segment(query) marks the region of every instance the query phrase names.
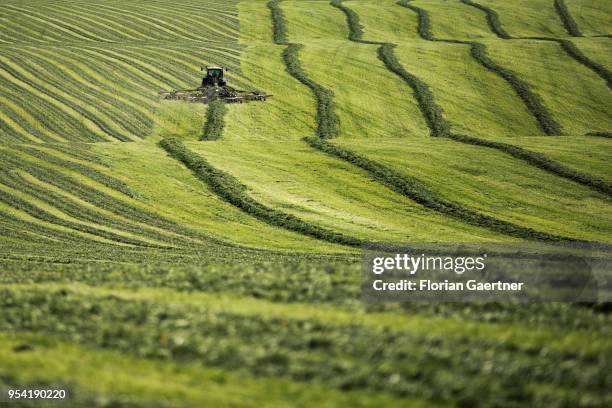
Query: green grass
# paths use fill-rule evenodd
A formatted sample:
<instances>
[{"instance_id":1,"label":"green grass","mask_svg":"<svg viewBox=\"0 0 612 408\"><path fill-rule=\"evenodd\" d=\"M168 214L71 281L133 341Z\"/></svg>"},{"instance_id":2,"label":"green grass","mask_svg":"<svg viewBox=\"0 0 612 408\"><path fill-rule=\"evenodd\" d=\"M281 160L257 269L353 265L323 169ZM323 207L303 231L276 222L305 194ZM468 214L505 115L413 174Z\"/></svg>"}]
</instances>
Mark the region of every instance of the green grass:
<instances>
[{"instance_id":1,"label":"green grass","mask_svg":"<svg viewBox=\"0 0 612 408\"><path fill-rule=\"evenodd\" d=\"M416 0L409 3L425 10L430 14L433 34L436 38L449 39L474 40L491 37L496 37L490 30L486 22L485 16L481 11L457 1L437 0ZM405 13L411 13L411 11L406 9L399 9L398 12Z\"/></svg>"},{"instance_id":2,"label":"green grass","mask_svg":"<svg viewBox=\"0 0 612 408\"><path fill-rule=\"evenodd\" d=\"M455 142L442 139L430 140L425 151L423 143L398 139L365 141L339 140L337 144L390 166L400 172L417 177L433 190L439 192L444 197L498 218L551 233L589 240L605 240L612 227L612 215L609 211L609 201L601 195L573 183L523 165L517 165L516 161L491 149L460 145ZM486 149L488 160L480 159L479 149ZM575 208L589 208L581 218ZM439 163L452 163L441 167Z\"/></svg>"},{"instance_id":3,"label":"green grass","mask_svg":"<svg viewBox=\"0 0 612 408\"><path fill-rule=\"evenodd\" d=\"M417 25L417 14L406 12L397 6L397 0L373 1L352 1L344 1L343 4L356 12L359 16L360 22L364 27L364 40L373 41L394 42L411 41L419 38L416 31Z\"/></svg>"},{"instance_id":4,"label":"green grass","mask_svg":"<svg viewBox=\"0 0 612 408\"><path fill-rule=\"evenodd\" d=\"M604 2L596 0L566 0L565 3L567 8L583 34L583 35L588 36L611 34L610 30L612 25L612 5L608 2Z\"/></svg>"},{"instance_id":5,"label":"green grass","mask_svg":"<svg viewBox=\"0 0 612 408\"><path fill-rule=\"evenodd\" d=\"M547 42L529 41L512 41L511 47L499 42L492 42L487 44L490 56L503 65L515 71L542 99L555 118L563 127L566 134L583 134L593 131L604 131L612 128L612 118L608 113L607 107L612 103L612 96L604 80L587 68L579 64L568 56L557 44Z\"/></svg>"},{"instance_id":6,"label":"green grass","mask_svg":"<svg viewBox=\"0 0 612 408\"><path fill-rule=\"evenodd\" d=\"M400 63L410 72L429 86L437 102L443 110L446 118L452 125L452 131L482 137L493 135L534 135L542 134L536 121L507 82L478 64L470 55L470 47L466 45L450 44L434 42L418 42L420 43L401 45L396 48L395 52ZM495 100L491 99L491 94L495 94Z\"/></svg>"},{"instance_id":7,"label":"green grass","mask_svg":"<svg viewBox=\"0 0 612 408\"><path fill-rule=\"evenodd\" d=\"M477 2L494 10L498 13L503 27L511 36L516 37L541 36L556 37L566 37L569 35L564 28L559 16L554 7L554 0L550 1L546 0L519 0L511 2L503 2L488 0L478 0ZM566 3L570 4L572 2L568 1Z\"/></svg>"},{"instance_id":8,"label":"green grass","mask_svg":"<svg viewBox=\"0 0 612 408\"><path fill-rule=\"evenodd\" d=\"M610 320L606 304L513 303L366 303L361 300L359 251L330 238L395 242L517 242L515 224L524 238L559 238L611 242L612 214L608 196L508 153L431 135L424 108L440 106L439 118L452 126L440 136L464 135L521 147L580 173L612 182L608 164L612 155L609 139L584 134L612 131L609 88L603 78L568 55L556 42L500 38L490 29L485 12L457 0L417 0L408 3L427 11L434 39L483 42L490 60L527 84L568 135L547 136L510 83L475 60L475 45L424 40L415 12L392 1L348 0L341 3L359 17L363 40L396 44L383 46L350 41L347 14L325 0L275 2L287 38L274 38L269 0L148 2L29 1L7 0L0 21L0 283L0 387L66 384L74 391L74 406L540 406L610 406L609 386ZM197 86L203 64L228 66L230 82L240 89L258 89L274 95L264 103L230 104L224 113L211 106L158 100L157 91ZM477 1L497 11L502 27L514 37L539 36L571 38L551 1ZM610 28L610 7L594 1L564 0L582 35L570 39L586 57L610 70L610 38L593 38ZM429 89L429 95L415 93L405 74ZM166 151L157 144L171 139L175 150Z\"/></svg>"},{"instance_id":9,"label":"green grass","mask_svg":"<svg viewBox=\"0 0 612 408\"><path fill-rule=\"evenodd\" d=\"M197 364L179 364L171 362L153 361L118 352L85 347L61 341L53 337L27 333L17 334L3 334L0 338L3 364L0 375L9 375L11 385L29 384L33 382L52 383L59 379L70 388L72 402L88 406L104 406L103 401L109 399L117 403L130 401L131 406L231 406L251 407L268 406L310 406L314 403L321 407L350 406L374 407L401 403L396 398L380 395L369 395L363 392L343 393L320 386L306 385L281 379L257 379L217 369L207 368ZM10 350L26 344L33 349L15 354ZM412 403L418 406L434 406L414 399Z\"/></svg>"}]
</instances>

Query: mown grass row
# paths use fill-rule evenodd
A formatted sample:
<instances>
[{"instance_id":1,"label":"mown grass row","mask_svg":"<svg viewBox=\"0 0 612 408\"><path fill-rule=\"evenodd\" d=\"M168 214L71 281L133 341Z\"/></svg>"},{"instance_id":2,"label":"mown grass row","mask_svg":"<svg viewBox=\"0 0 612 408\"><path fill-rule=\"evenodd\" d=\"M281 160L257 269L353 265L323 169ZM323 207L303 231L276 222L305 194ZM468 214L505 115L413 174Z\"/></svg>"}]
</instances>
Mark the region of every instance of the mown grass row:
<instances>
[{"instance_id":1,"label":"mown grass row","mask_svg":"<svg viewBox=\"0 0 612 408\"><path fill-rule=\"evenodd\" d=\"M612 132L591 132L586 134L589 136L594 136L608 138L612 138Z\"/></svg>"},{"instance_id":2,"label":"mown grass row","mask_svg":"<svg viewBox=\"0 0 612 408\"><path fill-rule=\"evenodd\" d=\"M351 163L365 170L377 180L399 193L432 210L475 226L483 227L501 233L525 239L530 239L550 241L573 241L573 239L537 231L533 229L520 226L485 215L442 198L417 179L399 173L389 168L367 158L320 139L312 138L305 138L305 141L313 147L323 152Z\"/></svg>"},{"instance_id":3,"label":"mown grass row","mask_svg":"<svg viewBox=\"0 0 612 408\"><path fill-rule=\"evenodd\" d=\"M373 394L362 391L344 392L312 383L302 383L280 378L258 379L243 374L194 364L185 364L169 361L156 361L111 350L103 350L67 342L41 333L0 333L0 359L5 363L0 369L0 389L26 389L35 386L40 389L47 389L64 385L70 392L68 405L75 407L102 408L227 407L257 408L263 406L287 407L292 406L311 406L373 408L402 405L408 401L386 394ZM17 403L20 407L37 408L49 406L39 401ZM417 404L422 407L429 406L418 400ZM62 379L61 383L56 382L58 377ZM118 372L122 376L118 382Z\"/></svg>"},{"instance_id":4,"label":"mown grass row","mask_svg":"<svg viewBox=\"0 0 612 408\"><path fill-rule=\"evenodd\" d=\"M101 112L93 107L87 107L81 104L78 98L84 94L72 96L66 95L62 89L62 84L46 84L37 80L37 74L33 71L26 69L26 73L22 74L17 70L23 67L17 64L13 61L9 62L5 55L3 69L11 78L5 77L5 79L21 87L46 96L51 99L68 108L70 112L74 112L85 119L89 123L92 130L111 137L120 141L126 141L130 140L121 129L119 130L109 116L101 114ZM101 117L105 118L106 120L99 119Z\"/></svg>"},{"instance_id":5,"label":"mown grass row","mask_svg":"<svg viewBox=\"0 0 612 408\"><path fill-rule=\"evenodd\" d=\"M538 231L493 218L451 202L442 199L418 180L401 175L375 162L328 143L319 142L311 138L304 139L312 146L333 156L344 160L356 165L369 172L377 180L420 204L430 209L470 224L513 236L529 239L558 240L572 240L571 238L563 237ZM420 108L432 131L432 135L451 137L451 125L444 117L441 109L435 102L433 95L426 84L407 72L399 63L393 53L394 44L384 44L379 47L379 57L387 68L399 76L411 86L415 92ZM530 155L522 149L512 149L511 146L490 144L486 147L507 149L506 153L526 161L531 164L536 163L538 167L556 171L563 176L571 175L577 181L587 180L601 190L608 191L609 186L600 180L590 179L550 161L537 154ZM347 20L352 18L351 28L360 26L357 13L347 13ZM359 32L351 34L352 41L360 41L361 36ZM453 140L466 142L466 138L452 137ZM325 135L317 134L321 139L325 139Z\"/></svg>"},{"instance_id":6,"label":"mown grass row","mask_svg":"<svg viewBox=\"0 0 612 408\"><path fill-rule=\"evenodd\" d=\"M207 105L206 119L201 140L215 140L219 139L223 136L223 132L225 125L225 115L227 112L227 107L225 102L221 100L217 100Z\"/></svg>"},{"instance_id":7,"label":"mown grass row","mask_svg":"<svg viewBox=\"0 0 612 408\"><path fill-rule=\"evenodd\" d=\"M271 13L272 25L272 30L273 42L278 45L287 45L288 40L286 26L283 11L279 3L283 0L272 0L267 3L267 7L268 7Z\"/></svg>"},{"instance_id":8,"label":"mown grass row","mask_svg":"<svg viewBox=\"0 0 612 408\"><path fill-rule=\"evenodd\" d=\"M131 220L115 215L111 216L104 213L98 208L93 209L68 196L29 180L19 174L0 174L0 182L16 191L26 194L47 205L80 222L102 227L106 229L110 229L121 235L127 234L140 241L155 244L162 247L197 247L198 243L185 237L165 234L159 230L142 224L136 224Z\"/></svg>"},{"instance_id":9,"label":"mown grass row","mask_svg":"<svg viewBox=\"0 0 612 408\"><path fill-rule=\"evenodd\" d=\"M198 3L187 4L165 3L152 3L144 5L134 1L127 1L120 4L86 4L56 2L53 6L44 3L35 7L25 3L4 5L8 17L0 32L10 42L42 43L71 41L76 42L113 42L155 40L201 41L205 40L221 42L236 42L239 30L238 20L234 2L226 2L222 8L209 9L200 7Z\"/></svg>"},{"instance_id":10,"label":"mown grass row","mask_svg":"<svg viewBox=\"0 0 612 408\"><path fill-rule=\"evenodd\" d=\"M393 51L396 45L392 44L384 44L378 50L378 57L384 64L386 68L398 76L412 88L420 110L426 120L432 136L447 136L451 131L451 124L445 119L442 108L435 102L435 98L428 85L415 76L408 72L398 61Z\"/></svg>"},{"instance_id":11,"label":"mown grass row","mask_svg":"<svg viewBox=\"0 0 612 408\"><path fill-rule=\"evenodd\" d=\"M519 309L513 303L490 303L464 304L417 302L396 303L392 302L363 303L361 299L359 259L352 255L330 256L299 254L277 254L265 251L251 251L249 258L236 257L236 252L229 248L227 257L192 259L189 254L172 251L175 255L169 257L167 262L159 263L153 258L139 263L97 263L89 267L87 275L81 272L87 268L88 260L73 258L51 262L23 262L20 258L0 260L0 284L48 283L59 282L85 284L91 286L116 286L172 289L182 293L208 293L212 295L227 293L241 299L252 298L280 304L309 303L313 307L327 305L346 311L361 313L396 313L400 316L418 316L443 330L440 318L463 323L464 329L476 335L476 330L467 326L475 324L491 324L492 330L504 323L511 331L514 324L520 324L528 331L546 328L561 331L570 327L576 330L598 330L605 326L610 317L587 308L558 303L523 303ZM523 336L523 347L528 348L534 346ZM479 338L486 338L488 332L481 332ZM426 326L418 330L426 332L431 329ZM30 224L26 223L22 226L27 229ZM20 220L11 218L17 224ZM460 338L462 333L454 333Z\"/></svg>"},{"instance_id":12,"label":"mown grass row","mask_svg":"<svg viewBox=\"0 0 612 408\"><path fill-rule=\"evenodd\" d=\"M100 237L112 241L129 245L151 247L160 247L140 240L131 238L93 226L61 218L41 208L34 205L28 201L20 198L15 195L0 189L0 201L7 205L24 212L30 216L50 224L56 225L91 235ZM5 176L3 173L0 177L3 184L7 184L5 180Z\"/></svg>"},{"instance_id":13,"label":"mown grass row","mask_svg":"<svg viewBox=\"0 0 612 408\"><path fill-rule=\"evenodd\" d=\"M310 78L303 69L299 60L299 51L303 48L302 44L288 43L286 22L284 16L280 3L283 0L271 0L266 4L271 13L272 25L272 34L273 42L277 45L285 45L286 47L282 54L286 69L290 75L309 88L314 95L317 102L317 113L316 117L317 127L317 132L321 137L330 138L337 136L339 120L335 112L333 98L333 91L322 86L317 83Z\"/></svg>"},{"instance_id":14,"label":"mown grass row","mask_svg":"<svg viewBox=\"0 0 612 408\"><path fill-rule=\"evenodd\" d=\"M503 29L499 16L495 10L471 0L461 0L463 3L479 9L486 13L487 21L492 32L496 34L499 38L506 39L531 39L557 42L566 53L569 56L581 64L590 69L605 80L609 88L612 89L612 73L604 66L587 57L574 43L566 39L547 37L514 37L509 34ZM569 20L573 22L573 20L562 0L555 1L555 7L558 11L561 9L565 10L563 13L568 16ZM574 36L582 36L573 34L569 33ZM562 20L565 22L565 18Z\"/></svg>"},{"instance_id":15,"label":"mown grass row","mask_svg":"<svg viewBox=\"0 0 612 408\"><path fill-rule=\"evenodd\" d=\"M338 128L339 120L335 112L333 91L320 85L308 77L301 65L299 59L299 51L304 47L299 44L289 44L283 52L283 59L288 73L311 90L315 97L317 104L317 113L316 117L317 127L317 134L323 138L332 138L338 135Z\"/></svg>"},{"instance_id":16,"label":"mown grass row","mask_svg":"<svg viewBox=\"0 0 612 408\"><path fill-rule=\"evenodd\" d=\"M512 38L505 30L502 26L499 16L496 11L490 8L479 3L475 2L471 0L461 0L461 2L484 12L486 15L487 22L492 32L498 37L504 39L510 39Z\"/></svg>"},{"instance_id":17,"label":"mown grass row","mask_svg":"<svg viewBox=\"0 0 612 408\"><path fill-rule=\"evenodd\" d=\"M472 136L450 133L446 137L468 144L492 148L502 151L533 166L559 176L590 187L595 190L612 198L612 185L598 178L575 170L553 160L544 154L532 151L513 145L506 143L472 137Z\"/></svg>"},{"instance_id":18,"label":"mown grass row","mask_svg":"<svg viewBox=\"0 0 612 408\"><path fill-rule=\"evenodd\" d=\"M231 175L213 167L203 158L189 150L179 139L163 139L159 144L172 157L183 163L197 178L203 182L216 194L222 199L249 214L271 225L279 227L318 239L334 243L352 246L359 246L363 244L362 240L312 224L290 214L285 213L266 206L248 196L246 192L246 187Z\"/></svg>"},{"instance_id":19,"label":"mown grass row","mask_svg":"<svg viewBox=\"0 0 612 408\"><path fill-rule=\"evenodd\" d=\"M509 406L519 401L528 404L532 400L550 399L557 404L566 398L577 403L579 396L607 399L603 380L607 371L604 358L584 359L552 353L544 356L520 351L500 343L489 344L472 339L455 340L406 332L395 332L354 324L335 323L315 318L296 319L288 316L245 315L205 305L179 303L161 300L159 296L132 298L117 291L107 293L91 290L80 293L69 288L46 289L26 286L22 288L2 288L1 302L4 313L0 323L4 330L28 330L43 331L77 343L116 350L144 357L167 359L180 362L196 360L206 365L231 370L240 370L259 377L279 376L301 381L313 381L344 390L359 389L388 392L405 397L417 397L439 402ZM574 394L545 391L547 387L557 390L578 385ZM496 368L496 375L489 375L486 360ZM530 383L541 387L533 387L516 379L530 377ZM482 388L499 390L494 393L482 393ZM440 370L444 370L445 376L439 376ZM234 335L227 337L228 329ZM584 369L575 370L576 364Z\"/></svg>"},{"instance_id":20,"label":"mown grass row","mask_svg":"<svg viewBox=\"0 0 612 408\"><path fill-rule=\"evenodd\" d=\"M572 36L581 38L582 34L577 24L571 15L565 4L564 0L554 0L554 7L559 16L562 23L567 32Z\"/></svg>"},{"instance_id":21,"label":"mown grass row","mask_svg":"<svg viewBox=\"0 0 612 408\"><path fill-rule=\"evenodd\" d=\"M79 174L87 177L109 188L120 192L129 197L136 198L136 193L134 193L126 183L116 178L110 176L87 165L71 160L65 160L55 155L47 153L34 147L26 145L14 145L11 149L25 153L44 162L59 166L73 171ZM59 148L56 144L55 149Z\"/></svg>"},{"instance_id":22,"label":"mown grass row","mask_svg":"<svg viewBox=\"0 0 612 408\"><path fill-rule=\"evenodd\" d=\"M365 42L362 38L364 33L363 31L363 27L360 23L358 14L350 8L342 4L344 0L332 0L330 4L335 7L344 13L346 17L349 30L349 40L356 42Z\"/></svg>"},{"instance_id":23,"label":"mown grass row","mask_svg":"<svg viewBox=\"0 0 612 408\"><path fill-rule=\"evenodd\" d=\"M464 135L454 134L452 130L452 125L445 119L442 108L435 101L434 95L426 84L418 78L407 71L399 62L393 52L395 45L388 43L381 43L378 52L378 57L390 71L396 74L413 89L420 109L431 131L432 136L443 136L459 142L496 149L536 167L560 176L588 186L608 196L612 196L612 186L599 178L576 171L552 160L543 154L534 152L505 143L495 142ZM514 74L498 66L486 55L485 46L474 42L449 40L448 42L471 45L472 57L491 70L498 70L497 74L508 76L508 80L515 78ZM350 32L349 37L352 41L361 42L362 32L358 14L341 4L341 0L336 0L333 6L344 8ZM419 31L424 33L423 38L437 41L431 33L430 23L428 15L425 11L419 8L414 8L406 1L400 1L401 5L412 9L419 14ZM526 88L526 84L519 80L516 84L517 89L521 90L526 99L536 106L539 102L530 98L530 91ZM547 115L540 119L553 129L557 124L547 122Z\"/></svg>"},{"instance_id":24,"label":"mown grass row","mask_svg":"<svg viewBox=\"0 0 612 408\"><path fill-rule=\"evenodd\" d=\"M492 148L496 149L541 169L587 186L608 196L612 196L612 185L594 176L574 170L555 161L540 153L530 151L510 144L486 140L466 135L460 135L452 132L450 123L444 118L442 109L435 101L434 97L427 85L405 70L393 55L393 45L384 45L379 50L379 57L391 71L399 75L414 91L421 110L434 136L444 136L463 143ZM430 21L426 11L401 1L400 4L418 13L419 17L419 23L418 30L422 38L429 40L465 44L470 45L473 58L492 71L503 77L510 83L514 84L515 91L522 97L529 109L537 119L543 129L547 129L547 134L557 134L561 131L560 126L550 115L544 106L535 95L531 93L527 85L510 71L498 65L487 56L485 46L477 42L454 40L436 40L431 33ZM570 42L566 40L558 40L562 43Z\"/></svg>"},{"instance_id":25,"label":"mown grass row","mask_svg":"<svg viewBox=\"0 0 612 408\"><path fill-rule=\"evenodd\" d=\"M531 91L529 85L510 70L503 67L492 60L486 53L486 46L478 42L472 41L441 39L435 38L432 33L430 20L427 11L419 7L412 5L407 1L401 1L399 4L417 13L419 22L417 30L420 36L425 40L451 43L469 45L471 49L471 55L477 62L488 70L503 78L513 89L523 102L527 108L536 119L543 132L549 135L560 135L563 131L561 126L553 117L539 97L535 93Z\"/></svg>"}]
</instances>

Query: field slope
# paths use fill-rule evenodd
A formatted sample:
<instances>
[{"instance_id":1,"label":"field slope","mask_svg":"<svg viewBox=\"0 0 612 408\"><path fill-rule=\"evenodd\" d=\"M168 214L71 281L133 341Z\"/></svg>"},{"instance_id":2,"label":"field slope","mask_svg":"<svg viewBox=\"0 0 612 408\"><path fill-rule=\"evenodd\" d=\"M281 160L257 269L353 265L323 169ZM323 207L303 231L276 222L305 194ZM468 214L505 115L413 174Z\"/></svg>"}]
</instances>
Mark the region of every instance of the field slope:
<instances>
[{"instance_id":1,"label":"field slope","mask_svg":"<svg viewBox=\"0 0 612 408\"><path fill-rule=\"evenodd\" d=\"M74 406L194 407L211 406L417 406L612 406L610 367L612 323L607 304L501 304L364 303L360 291L360 246L368 242L502 242L547 241L612 243L612 96L611 89L612 9L601 2L586 0L345 0L185 0L175 1L5 0L0 25L0 387L67 386ZM206 106L158 100L158 91L196 87L204 64L229 67L228 78L239 89L261 89L275 96L263 103Z\"/></svg>"}]
</instances>

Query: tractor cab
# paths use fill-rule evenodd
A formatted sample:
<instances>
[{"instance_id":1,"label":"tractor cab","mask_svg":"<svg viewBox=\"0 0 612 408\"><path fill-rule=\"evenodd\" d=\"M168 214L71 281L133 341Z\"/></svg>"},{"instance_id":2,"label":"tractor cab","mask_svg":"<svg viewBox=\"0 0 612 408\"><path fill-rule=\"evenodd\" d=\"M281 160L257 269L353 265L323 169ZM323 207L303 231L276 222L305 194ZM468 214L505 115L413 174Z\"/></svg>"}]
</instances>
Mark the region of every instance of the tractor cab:
<instances>
[{"instance_id":1,"label":"tractor cab","mask_svg":"<svg viewBox=\"0 0 612 408\"><path fill-rule=\"evenodd\" d=\"M223 87L227 85L227 81L224 76L224 72L228 70L221 67L210 67L205 67L206 71L206 75L202 81L202 87L210 87L214 86L219 87Z\"/></svg>"}]
</instances>

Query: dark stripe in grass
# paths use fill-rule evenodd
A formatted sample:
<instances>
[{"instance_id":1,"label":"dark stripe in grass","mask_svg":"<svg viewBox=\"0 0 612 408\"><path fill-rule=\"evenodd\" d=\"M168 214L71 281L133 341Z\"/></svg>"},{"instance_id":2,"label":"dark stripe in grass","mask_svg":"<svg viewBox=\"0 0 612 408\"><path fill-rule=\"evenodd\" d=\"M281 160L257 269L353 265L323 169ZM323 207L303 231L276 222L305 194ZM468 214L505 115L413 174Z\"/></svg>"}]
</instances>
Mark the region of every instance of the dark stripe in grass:
<instances>
[{"instance_id":1,"label":"dark stripe in grass","mask_svg":"<svg viewBox=\"0 0 612 408\"><path fill-rule=\"evenodd\" d=\"M474 41L438 39L433 36L429 16L426 10L409 4L408 0L398 2L398 4L411 10L417 13L419 22L417 30L420 36L425 40L468 45L471 47L471 55L477 62L488 70L503 78L514 90L521 99L531 113L536 119L543 132L548 135L560 135L563 131L561 126L554 118L538 95L532 92L528 84L520 78L512 71L503 67L495 62L487 55L485 45Z\"/></svg>"},{"instance_id":2,"label":"dark stripe in grass","mask_svg":"<svg viewBox=\"0 0 612 408\"><path fill-rule=\"evenodd\" d=\"M582 37L582 33L581 33L577 24L571 15L565 4L564 0L555 0L554 7L565 29L571 36L578 37Z\"/></svg>"},{"instance_id":3,"label":"dark stripe in grass","mask_svg":"<svg viewBox=\"0 0 612 408\"><path fill-rule=\"evenodd\" d=\"M472 225L489 229L489 230L516 237L525 239L551 241L577 241L571 238L550 234L514 224L485 215L442 198L417 179L397 172L372 160L326 141L315 138L304 138L306 142L314 148L337 158L350 162L368 172L373 178L397 192L430 209L442 214Z\"/></svg>"},{"instance_id":4,"label":"dark stripe in grass","mask_svg":"<svg viewBox=\"0 0 612 408\"><path fill-rule=\"evenodd\" d=\"M270 9L273 28L273 40L275 44L280 45L286 45L288 40L287 39L287 34L286 25L283 12L279 4L281 0L272 0L267 3L267 7Z\"/></svg>"},{"instance_id":5,"label":"dark stripe in grass","mask_svg":"<svg viewBox=\"0 0 612 408\"><path fill-rule=\"evenodd\" d=\"M547 37L513 37L506 32L503 28L498 14L493 9L470 0L461 0L463 3L479 9L485 12L487 16L487 21L491 30L500 38L505 39L532 39L557 42L566 53L570 57L593 71L605 80L609 88L612 89L612 73L602 65L593 61L587 57L578 49L576 45L567 39L563 39Z\"/></svg>"},{"instance_id":6,"label":"dark stripe in grass","mask_svg":"<svg viewBox=\"0 0 612 408\"><path fill-rule=\"evenodd\" d=\"M469 0L461 0L461 2L465 4L480 10L486 14L487 22L491 31L498 37L504 39L510 39L512 38L505 30L502 26L500 21L499 16L496 11L488 7L473 1Z\"/></svg>"},{"instance_id":7,"label":"dark stripe in grass","mask_svg":"<svg viewBox=\"0 0 612 408\"><path fill-rule=\"evenodd\" d=\"M343 390L358 389L389 392L399 396L425 398L434 402L444 402L451 406L487 406L512 407L520 404L532 406L542 399L555 406L566 404L577 406L580 397L605 394L605 350L588 359L577 353L562 354L536 346L526 350L502 340L480 340L468 336L448 338L416 332L384 330L362 324L316 317L299 318L272 313L268 316L229 310L204 304L187 304L152 298L132 299L118 291L112 294L80 292L70 287L42 288L27 287L1 288L0 305L6 313L0 314L0 329L10 332L27 330L59 336L63 339L91 346L118 350L126 354L181 362L196 361L206 365L231 370L241 370L257 377L281 376L300 381L313 381ZM560 389L575 387L580 384L575 394L546 392L549 388ZM520 377L530 378L530 384L521 386ZM491 375L490 366L496 367L496 375ZM593 400L597 406L605 397ZM37 311L46 318L38 318Z\"/></svg>"},{"instance_id":8,"label":"dark stripe in grass","mask_svg":"<svg viewBox=\"0 0 612 408\"><path fill-rule=\"evenodd\" d=\"M522 39L527 39L545 41L556 42L566 53L569 56L582 65L591 70L604 80L609 89L612 89L612 72L600 63L596 62L589 58L571 41L567 39L562 39L547 37L523 37Z\"/></svg>"},{"instance_id":9,"label":"dark stripe in grass","mask_svg":"<svg viewBox=\"0 0 612 408\"><path fill-rule=\"evenodd\" d=\"M444 117L442 108L436 103L433 94L426 83L421 80L404 69L395 56L394 52L395 44L384 44L378 50L378 57L384 64L387 69L398 76L413 89L415 97L422 114L426 120L432 136L443 136L451 132L451 125Z\"/></svg>"},{"instance_id":10,"label":"dark stripe in grass","mask_svg":"<svg viewBox=\"0 0 612 408\"><path fill-rule=\"evenodd\" d=\"M216 140L222 137L225 124L225 115L227 112L227 107L225 102L221 100L216 100L208 105L206 115L206 120L201 140Z\"/></svg>"},{"instance_id":11,"label":"dark stripe in grass","mask_svg":"<svg viewBox=\"0 0 612 408\"><path fill-rule=\"evenodd\" d=\"M332 0L331 3L332 6L337 8L343 12L346 16L349 32L349 40L356 42L362 42L363 32L363 27L360 23L358 14L353 10L347 7L342 4L342 0Z\"/></svg>"},{"instance_id":12,"label":"dark stripe in grass","mask_svg":"<svg viewBox=\"0 0 612 408\"><path fill-rule=\"evenodd\" d=\"M595 190L612 198L612 185L598 178L574 170L550 159L550 158L543 154L527 150L517 146L505 143L488 140L465 135L453 134L448 134L448 138L468 144L496 149L506 153L531 165L539 168L548 172L590 187Z\"/></svg>"},{"instance_id":13,"label":"dark stripe in grass","mask_svg":"<svg viewBox=\"0 0 612 408\"><path fill-rule=\"evenodd\" d=\"M338 135L338 127L339 120L335 112L333 97L333 92L329 89L325 88L309 78L301 66L298 55L303 46L299 44L289 44L283 53L283 58L288 73L310 89L316 98L317 112L316 120L317 122L317 134L323 138L331 138Z\"/></svg>"},{"instance_id":14,"label":"dark stripe in grass","mask_svg":"<svg viewBox=\"0 0 612 408\"><path fill-rule=\"evenodd\" d=\"M211 165L201 156L191 151L178 139L163 139L159 144L172 157L183 163L199 180L203 182L216 194L225 201L268 224L279 227L324 241L351 246L360 246L365 242L360 239L355 238L312 224L290 214L284 213L264 205L248 196L245 187L235 178L229 174L217 169Z\"/></svg>"},{"instance_id":15,"label":"dark stripe in grass","mask_svg":"<svg viewBox=\"0 0 612 408\"><path fill-rule=\"evenodd\" d=\"M587 136L591 136L607 138L612 138L612 132L604 131L600 131L602 132L591 132L587 133Z\"/></svg>"}]
</instances>

